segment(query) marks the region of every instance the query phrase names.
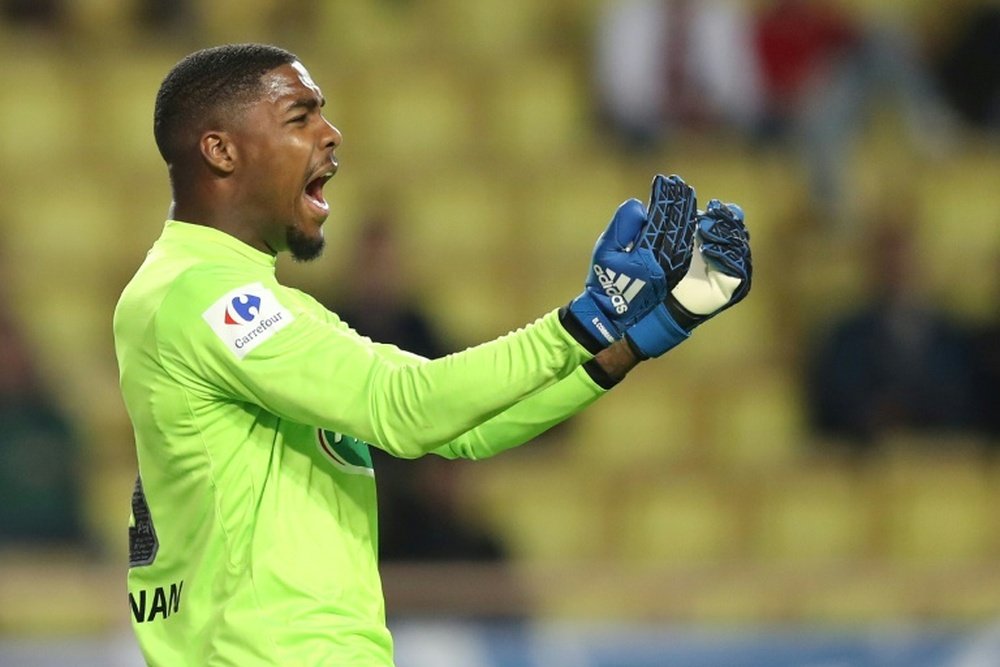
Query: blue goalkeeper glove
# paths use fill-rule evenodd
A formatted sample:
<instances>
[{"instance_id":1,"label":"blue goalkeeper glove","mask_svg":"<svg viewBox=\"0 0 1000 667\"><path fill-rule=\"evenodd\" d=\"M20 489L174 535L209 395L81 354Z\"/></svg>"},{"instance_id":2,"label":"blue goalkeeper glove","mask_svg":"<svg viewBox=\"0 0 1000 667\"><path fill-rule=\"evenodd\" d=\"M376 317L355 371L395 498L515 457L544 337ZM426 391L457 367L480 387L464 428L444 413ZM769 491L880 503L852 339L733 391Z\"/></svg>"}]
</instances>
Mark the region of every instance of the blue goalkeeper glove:
<instances>
[{"instance_id":1,"label":"blue goalkeeper glove","mask_svg":"<svg viewBox=\"0 0 1000 667\"><path fill-rule=\"evenodd\" d=\"M752 259L743 212L739 206L712 199L705 210L693 220L683 220L678 224L667 222L664 226L670 237L661 247L660 262L666 269L668 294L662 303L626 332L626 339L641 358L657 357L685 340L694 328L745 298L750 289L752 274ZM657 190L654 180L654 195L650 207L650 228L658 227L662 216L658 213Z\"/></svg>"},{"instance_id":2,"label":"blue goalkeeper glove","mask_svg":"<svg viewBox=\"0 0 1000 667\"><path fill-rule=\"evenodd\" d=\"M657 258L664 239L654 239L649 243L640 245L647 223L646 209L637 199L630 199L619 206L607 229L597 240L583 292L564 309L562 321L567 328L590 352L595 353L622 338L626 329L640 321L651 310L661 304L667 293L665 274Z\"/></svg>"}]
</instances>

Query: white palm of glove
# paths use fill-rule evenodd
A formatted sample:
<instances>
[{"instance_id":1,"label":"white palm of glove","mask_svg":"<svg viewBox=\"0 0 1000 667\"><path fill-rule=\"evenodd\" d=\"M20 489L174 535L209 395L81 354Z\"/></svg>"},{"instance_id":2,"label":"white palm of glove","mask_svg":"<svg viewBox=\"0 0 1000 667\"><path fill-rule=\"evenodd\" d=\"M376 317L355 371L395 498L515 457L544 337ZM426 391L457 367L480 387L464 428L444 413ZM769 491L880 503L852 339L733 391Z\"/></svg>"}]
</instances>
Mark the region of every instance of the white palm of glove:
<instances>
[{"instance_id":1,"label":"white palm of glove","mask_svg":"<svg viewBox=\"0 0 1000 667\"><path fill-rule=\"evenodd\" d=\"M695 232L694 246L689 270L670 292L681 306L693 315L707 316L727 305L743 281L741 278L726 274L704 257L702 251L703 242L700 231Z\"/></svg>"}]
</instances>

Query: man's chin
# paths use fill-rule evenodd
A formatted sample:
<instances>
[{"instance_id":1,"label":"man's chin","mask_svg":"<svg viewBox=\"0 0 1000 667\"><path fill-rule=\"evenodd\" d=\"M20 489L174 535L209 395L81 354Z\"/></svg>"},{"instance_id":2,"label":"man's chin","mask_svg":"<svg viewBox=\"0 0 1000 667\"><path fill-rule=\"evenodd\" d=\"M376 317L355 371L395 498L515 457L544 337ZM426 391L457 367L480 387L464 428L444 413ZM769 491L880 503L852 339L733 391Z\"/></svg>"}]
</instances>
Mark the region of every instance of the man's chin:
<instances>
[{"instance_id":1,"label":"man's chin","mask_svg":"<svg viewBox=\"0 0 1000 667\"><path fill-rule=\"evenodd\" d=\"M288 227L286 233L286 240L288 249L294 260L301 262L307 262L318 258L322 253L325 246L325 240L321 232L318 232L314 235L308 235L304 233L296 227Z\"/></svg>"}]
</instances>

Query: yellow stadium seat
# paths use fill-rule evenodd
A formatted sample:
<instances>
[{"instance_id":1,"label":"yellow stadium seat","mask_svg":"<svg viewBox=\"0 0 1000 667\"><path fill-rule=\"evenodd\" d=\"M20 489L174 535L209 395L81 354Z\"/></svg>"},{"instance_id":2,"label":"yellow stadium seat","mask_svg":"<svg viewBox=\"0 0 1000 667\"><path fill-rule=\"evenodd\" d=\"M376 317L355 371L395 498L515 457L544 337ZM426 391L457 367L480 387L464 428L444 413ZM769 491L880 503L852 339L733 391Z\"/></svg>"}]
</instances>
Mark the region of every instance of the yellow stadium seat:
<instances>
[{"instance_id":1,"label":"yellow stadium seat","mask_svg":"<svg viewBox=\"0 0 1000 667\"><path fill-rule=\"evenodd\" d=\"M902 617L912 608L914 588L919 586L918 582L899 576L889 567L882 565L872 566L869 562L857 561L845 567L833 567L812 572L804 570L797 592L801 603L795 615L809 622L852 624L881 621Z\"/></svg>"},{"instance_id":2,"label":"yellow stadium seat","mask_svg":"<svg viewBox=\"0 0 1000 667\"><path fill-rule=\"evenodd\" d=\"M584 85L574 75L574 70L570 62L554 58L544 58L521 67L513 66L501 71L491 83L484 111L485 130L480 139L497 154L519 163L534 161L550 164L575 165L571 154L576 147L587 143L589 131L587 124L587 92ZM579 173L579 169L569 169L570 173ZM593 165L587 164L584 173Z\"/></svg>"},{"instance_id":3,"label":"yellow stadium seat","mask_svg":"<svg viewBox=\"0 0 1000 667\"><path fill-rule=\"evenodd\" d=\"M16 54L7 54L8 62L3 71L3 84L0 88L0 107L3 117L4 130L0 136L0 170L6 175L14 176L22 172L51 179L79 166L79 155L76 150L78 139L85 129L86 113L82 113L78 105L78 91L72 63L41 46L28 45ZM31 185L36 192L45 184L42 180ZM5 186L5 193L12 191Z\"/></svg>"},{"instance_id":4,"label":"yellow stadium seat","mask_svg":"<svg viewBox=\"0 0 1000 667\"><path fill-rule=\"evenodd\" d=\"M870 549L873 524L869 498L864 494L863 484L850 467L822 459L814 459L776 473L758 478L758 497L752 528L753 556L760 562L788 564L847 563L866 559Z\"/></svg>"},{"instance_id":5,"label":"yellow stadium seat","mask_svg":"<svg viewBox=\"0 0 1000 667\"><path fill-rule=\"evenodd\" d=\"M336 63L333 68L353 67L358 65L372 67L371 75L378 76L379 72L395 67L425 53L427 48L432 47L435 40L440 40L440 30L428 22L420 3L376 2L320 2L310 5L312 27L316 30L315 38L307 41L310 49L323 59ZM323 81L316 79L323 88Z\"/></svg>"},{"instance_id":6,"label":"yellow stadium seat","mask_svg":"<svg viewBox=\"0 0 1000 667\"><path fill-rule=\"evenodd\" d=\"M272 27L272 16L280 4L275 0L213 0L213 2L198 3L197 9L209 43L243 42L252 41L266 41Z\"/></svg>"},{"instance_id":7,"label":"yellow stadium seat","mask_svg":"<svg viewBox=\"0 0 1000 667\"><path fill-rule=\"evenodd\" d=\"M545 276L543 283L558 281L562 285L571 285L574 290L581 289L596 238L603 232L619 204L627 198L636 197L645 200L648 196L649 181L631 182L623 171L614 165L602 164L599 151L581 148L565 156L563 164L520 164L515 158L509 163L512 173L507 176L517 187L516 195L521 215L521 249Z\"/></svg>"},{"instance_id":8,"label":"yellow stadium seat","mask_svg":"<svg viewBox=\"0 0 1000 667\"><path fill-rule=\"evenodd\" d=\"M353 114L353 126L344 137L379 165L384 174L392 169L401 174L434 169L468 155L475 155L480 139L476 134L475 108L458 68L452 65L422 60L372 70L367 77L359 75L355 82L359 88L350 94L358 96L357 108Z\"/></svg>"},{"instance_id":9,"label":"yellow stadium seat","mask_svg":"<svg viewBox=\"0 0 1000 667\"><path fill-rule=\"evenodd\" d=\"M545 452L519 452L507 452L489 462L490 470L476 471L477 495L484 514L516 559L529 563L575 563L596 561L606 556L608 549L606 521L611 498L605 492L606 482L597 474L589 476L572 473L561 458L550 456Z\"/></svg>"},{"instance_id":10,"label":"yellow stadium seat","mask_svg":"<svg viewBox=\"0 0 1000 667\"><path fill-rule=\"evenodd\" d=\"M681 470L667 471L658 475L647 470L636 470L631 484L622 484L616 495L612 514L620 558L622 562L669 567L716 564L734 560L742 554L740 520L741 490L712 475L686 474Z\"/></svg>"},{"instance_id":11,"label":"yellow stadium seat","mask_svg":"<svg viewBox=\"0 0 1000 667\"><path fill-rule=\"evenodd\" d=\"M538 3L531 0L508 0L504 2L466 2L462 0L436 0L425 4L430 8L422 17L436 29L437 45L455 58L475 65L492 64L502 68L523 61L537 42L545 24L546 3Z\"/></svg>"},{"instance_id":12,"label":"yellow stadium seat","mask_svg":"<svg viewBox=\"0 0 1000 667\"><path fill-rule=\"evenodd\" d=\"M902 564L911 566L976 563L996 558L1000 539L1000 524L996 519L995 491L990 488L989 469L977 454L965 450L961 442L942 438L899 436L893 450L883 463L882 481L886 556Z\"/></svg>"},{"instance_id":13,"label":"yellow stadium seat","mask_svg":"<svg viewBox=\"0 0 1000 667\"><path fill-rule=\"evenodd\" d=\"M502 182L491 181L482 171L466 171L430 172L408 183L398 191L398 227L408 267L417 277L416 282L433 297L426 303L445 328L470 343L494 337L541 315L544 311L525 311L520 306L520 294L525 285L524 265L519 262L516 241L516 217L512 212ZM547 310L559 304L552 303Z\"/></svg>"},{"instance_id":14,"label":"yellow stadium seat","mask_svg":"<svg viewBox=\"0 0 1000 667\"><path fill-rule=\"evenodd\" d=\"M133 3L128 0L82 0L66 4L68 22L74 31L88 40L98 40L103 45L123 43L134 34L134 25L130 20Z\"/></svg>"},{"instance_id":15,"label":"yellow stadium seat","mask_svg":"<svg viewBox=\"0 0 1000 667\"><path fill-rule=\"evenodd\" d=\"M927 273L929 283L943 287L934 295L946 306L969 317L991 318L996 316L997 272L997 259L1000 255L1000 225L995 214L997 197L996 184L1000 182L1000 163L995 149L972 149L961 159L951 160L942 165L936 163L926 166L920 182L926 185L917 191L921 213L918 219L921 269ZM961 289L956 288L956 266L962 266ZM994 202L985 210L982 202Z\"/></svg>"},{"instance_id":16,"label":"yellow stadium seat","mask_svg":"<svg viewBox=\"0 0 1000 667\"><path fill-rule=\"evenodd\" d=\"M741 367L734 359L734 370L730 373L714 365L713 360L705 360L704 375L726 379L736 375L744 378L745 383L723 383L703 380L697 392L697 399L711 415L705 426L711 433L712 455L719 466L744 470L749 468L766 469L794 462L802 452L807 435L802 405L802 391L797 379L788 372L750 366ZM689 344L693 347L701 346L703 354L699 359L709 355L716 348L701 339L699 330ZM724 327L720 326L717 331L722 335Z\"/></svg>"},{"instance_id":17,"label":"yellow stadium seat","mask_svg":"<svg viewBox=\"0 0 1000 667\"><path fill-rule=\"evenodd\" d=\"M136 170L157 170L155 175L164 181L167 177L153 137L153 118L156 95L162 80L182 54L163 46L151 45L141 56L130 59L129 67L117 66L117 54L98 54L93 57L95 63L93 69L79 74L87 84L84 92L87 105L91 112L84 115L86 119L86 130L79 138L89 160L99 159L108 161L107 171L116 178Z\"/></svg>"},{"instance_id":18,"label":"yellow stadium seat","mask_svg":"<svg viewBox=\"0 0 1000 667\"><path fill-rule=\"evenodd\" d=\"M599 402L574 419L580 426L575 430L574 459L604 474L634 474L640 471L668 479L673 475L675 466L686 466L703 460L707 441L703 427L705 414L685 393L685 379L651 363L634 370L626 381L601 398ZM623 432L622 424L630 425Z\"/></svg>"}]
</instances>

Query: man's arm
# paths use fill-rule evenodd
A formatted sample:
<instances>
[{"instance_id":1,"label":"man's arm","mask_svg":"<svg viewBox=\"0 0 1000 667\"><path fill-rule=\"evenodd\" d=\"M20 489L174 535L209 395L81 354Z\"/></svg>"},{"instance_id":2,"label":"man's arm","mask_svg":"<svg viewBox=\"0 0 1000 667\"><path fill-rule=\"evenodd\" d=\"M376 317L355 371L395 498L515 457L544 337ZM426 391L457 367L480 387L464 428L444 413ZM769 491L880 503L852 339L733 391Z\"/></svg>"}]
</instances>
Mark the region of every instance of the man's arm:
<instances>
[{"instance_id":1,"label":"man's arm","mask_svg":"<svg viewBox=\"0 0 1000 667\"><path fill-rule=\"evenodd\" d=\"M526 443L550 428L576 414L593 403L626 376L640 362L631 347L623 339L602 350L592 359L557 383L526 398L499 414L430 452L448 459L462 458L476 460L487 458L506 450ZM394 345L373 342L354 331L334 313L324 309L326 321L341 327L350 334L372 343L373 349L388 362L403 365L419 364L427 360ZM323 307L316 300L303 293L302 297L314 303L318 309Z\"/></svg>"},{"instance_id":2,"label":"man's arm","mask_svg":"<svg viewBox=\"0 0 1000 667\"><path fill-rule=\"evenodd\" d=\"M525 399L496 416L432 452L445 458L483 459L524 444L550 428L583 410L602 396L637 364L638 360L625 341L618 341L602 351L593 359L556 384Z\"/></svg>"},{"instance_id":3,"label":"man's arm","mask_svg":"<svg viewBox=\"0 0 1000 667\"><path fill-rule=\"evenodd\" d=\"M378 352L375 345L326 319L301 297L273 282L233 285L244 277L220 276L214 271L188 273L176 280L157 316L156 331L162 363L173 376L196 391L253 404L285 419L351 435L379 445L397 457L416 457L440 446L527 397L555 383L593 357L567 332L555 311L525 327L497 339L439 359L402 365ZM254 322L277 322L252 338L253 349L241 355L242 338L227 338L228 332L240 328L224 324L225 306L216 318L212 309L226 304L233 293L260 300Z\"/></svg>"},{"instance_id":4,"label":"man's arm","mask_svg":"<svg viewBox=\"0 0 1000 667\"><path fill-rule=\"evenodd\" d=\"M625 377L640 361L625 340L620 340L601 351L592 359L559 382L528 397L498 415L431 452L445 458L484 459L527 442L589 406ZM388 362L403 365L423 363L426 359L390 344L372 342L373 348ZM326 321L342 327L352 335L366 341L334 313L325 310ZM323 308L316 300L303 293L302 297L314 303L319 308Z\"/></svg>"}]
</instances>

